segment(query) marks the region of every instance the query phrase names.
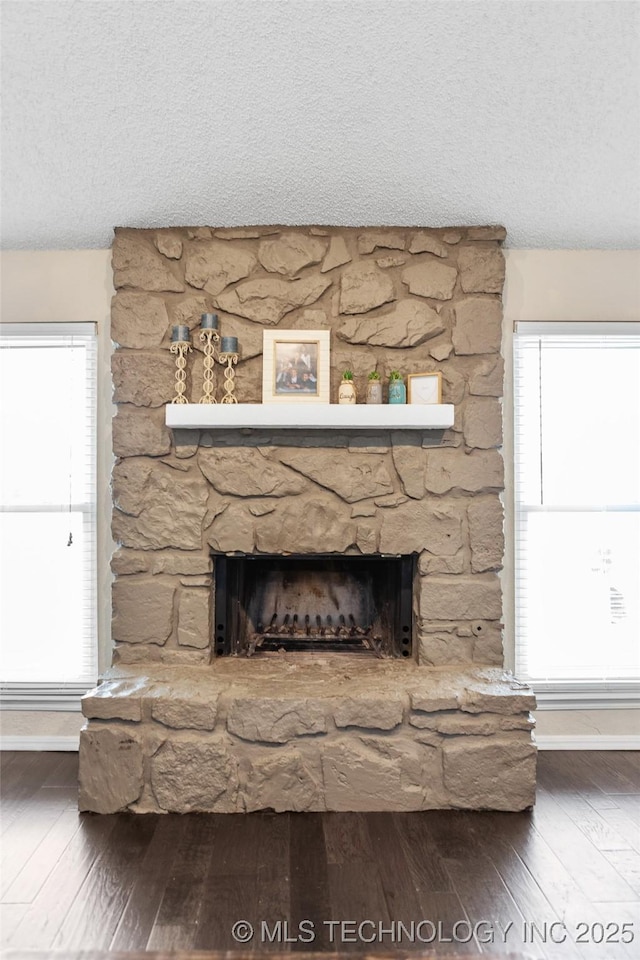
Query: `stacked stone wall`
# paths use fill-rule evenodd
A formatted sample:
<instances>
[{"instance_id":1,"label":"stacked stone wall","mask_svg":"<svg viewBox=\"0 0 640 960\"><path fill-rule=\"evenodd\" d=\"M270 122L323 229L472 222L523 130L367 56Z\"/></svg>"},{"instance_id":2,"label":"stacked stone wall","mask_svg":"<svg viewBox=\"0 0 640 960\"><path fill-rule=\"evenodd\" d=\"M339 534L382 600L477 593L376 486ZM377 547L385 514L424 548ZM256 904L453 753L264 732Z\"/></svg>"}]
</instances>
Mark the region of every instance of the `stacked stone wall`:
<instances>
[{"instance_id":1,"label":"stacked stone wall","mask_svg":"<svg viewBox=\"0 0 640 960\"><path fill-rule=\"evenodd\" d=\"M503 366L500 352L504 271L503 228L265 228L207 229L117 230L113 251L115 294L112 311L114 418L113 532L118 548L113 559L114 663L210 663L212 628L211 552L312 553L418 553L415 648L421 665L502 664L500 570L503 552L501 409ZM331 330L331 396L334 401L343 369L352 369L362 403L368 372L442 372L443 402L455 404L455 424L445 432L394 431L356 434L327 431L172 431L164 425L164 407L174 395L174 359L168 349L172 324L187 324L195 333L202 313L217 312L223 334L238 336L242 348L236 381L240 402L261 402L263 329ZM203 353L196 335L188 369L187 398L195 403L202 394ZM218 395L221 389L220 369L216 369Z\"/></svg>"}]
</instances>

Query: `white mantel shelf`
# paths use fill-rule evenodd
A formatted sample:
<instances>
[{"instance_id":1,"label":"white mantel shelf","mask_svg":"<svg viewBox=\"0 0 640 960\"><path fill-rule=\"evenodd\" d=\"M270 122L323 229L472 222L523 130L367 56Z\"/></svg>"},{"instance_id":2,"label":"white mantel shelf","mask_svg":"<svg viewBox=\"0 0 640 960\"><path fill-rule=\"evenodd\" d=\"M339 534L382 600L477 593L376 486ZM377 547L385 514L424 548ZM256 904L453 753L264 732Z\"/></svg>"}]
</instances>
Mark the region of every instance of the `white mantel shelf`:
<instances>
[{"instance_id":1,"label":"white mantel shelf","mask_svg":"<svg viewBox=\"0 0 640 960\"><path fill-rule=\"evenodd\" d=\"M454 404L405 405L346 405L330 404L278 403L272 404L167 404L166 409L166 425L173 428L192 429L333 429L346 430L403 429L420 430L443 429L453 426L454 421Z\"/></svg>"}]
</instances>

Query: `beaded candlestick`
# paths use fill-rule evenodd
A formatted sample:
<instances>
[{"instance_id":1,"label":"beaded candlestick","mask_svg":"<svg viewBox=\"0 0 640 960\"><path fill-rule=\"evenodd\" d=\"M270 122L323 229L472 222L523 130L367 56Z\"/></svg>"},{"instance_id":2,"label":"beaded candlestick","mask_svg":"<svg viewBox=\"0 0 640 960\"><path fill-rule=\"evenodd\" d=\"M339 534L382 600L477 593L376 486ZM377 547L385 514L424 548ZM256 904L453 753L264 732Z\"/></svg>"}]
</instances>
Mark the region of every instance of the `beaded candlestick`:
<instances>
[{"instance_id":1,"label":"beaded candlestick","mask_svg":"<svg viewBox=\"0 0 640 960\"><path fill-rule=\"evenodd\" d=\"M232 368L237 364L239 358L238 347L238 338L233 336L221 337L221 344L220 353L218 359L219 363L226 367L224 371L225 380L223 387L225 392L220 402L223 403L239 403L234 393L235 387L234 379L236 371Z\"/></svg>"},{"instance_id":2,"label":"beaded candlestick","mask_svg":"<svg viewBox=\"0 0 640 960\"><path fill-rule=\"evenodd\" d=\"M192 349L189 334L189 327L185 325L173 326L170 348L170 351L176 355L176 369L175 378L176 394L171 403L180 404L185 404L188 402L184 395L186 387L186 367L187 363L186 356Z\"/></svg>"},{"instance_id":3,"label":"beaded candlestick","mask_svg":"<svg viewBox=\"0 0 640 960\"><path fill-rule=\"evenodd\" d=\"M213 370L215 359L214 344L218 343L220 339L217 329L218 317L214 314L203 314L201 318L201 330L199 338L204 345L204 367L203 394L199 402L203 404L213 404L217 403L213 393L214 386L213 381Z\"/></svg>"},{"instance_id":4,"label":"beaded candlestick","mask_svg":"<svg viewBox=\"0 0 640 960\"><path fill-rule=\"evenodd\" d=\"M235 370L232 368L238 363L239 353L220 353L218 359L219 363L226 366L224 372L225 380L223 386L225 393L220 402L223 403L238 403L235 393Z\"/></svg>"}]
</instances>

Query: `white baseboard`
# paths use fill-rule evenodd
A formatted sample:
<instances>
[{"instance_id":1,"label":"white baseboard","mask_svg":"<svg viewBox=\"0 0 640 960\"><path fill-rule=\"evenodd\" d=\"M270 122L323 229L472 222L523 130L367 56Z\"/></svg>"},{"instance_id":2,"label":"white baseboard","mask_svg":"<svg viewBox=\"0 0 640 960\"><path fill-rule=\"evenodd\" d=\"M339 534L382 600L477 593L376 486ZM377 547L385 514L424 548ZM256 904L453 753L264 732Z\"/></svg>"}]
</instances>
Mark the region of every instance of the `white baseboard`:
<instances>
[{"instance_id":1,"label":"white baseboard","mask_svg":"<svg viewBox=\"0 0 640 960\"><path fill-rule=\"evenodd\" d=\"M18 735L16 736L0 736L0 751L79 751L79 736L44 736Z\"/></svg>"},{"instance_id":2,"label":"white baseboard","mask_svg":"<svg viewBox=\"0 0 640 960\"><path fill-rule=\"evenodd\" d=\"M536 742L539 750L565 750L569 751L582 750L640 750L640 735L599 735L595 734L583 735L535 735Z\"/></svg>"}]
</instances>

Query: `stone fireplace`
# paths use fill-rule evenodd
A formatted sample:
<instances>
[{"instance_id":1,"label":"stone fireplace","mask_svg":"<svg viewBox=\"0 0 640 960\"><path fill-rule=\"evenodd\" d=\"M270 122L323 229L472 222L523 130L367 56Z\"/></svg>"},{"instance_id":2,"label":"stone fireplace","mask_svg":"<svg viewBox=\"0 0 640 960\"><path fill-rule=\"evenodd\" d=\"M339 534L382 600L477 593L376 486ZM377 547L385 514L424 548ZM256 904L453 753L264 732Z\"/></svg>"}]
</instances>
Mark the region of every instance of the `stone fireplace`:
<instances>
[{"instance_id":1,"label":"stone fireplace","mask_svg":"<svg viewBox=\"0 0 640 960\"><path fill-rule=\"evenodd\" d=\"M500 579L503 550L501 415L502 228L273 228L117 230L113 251L115 288L112 316L114 403L113 536L119 545L113 558L113 666L85 700L80 759L80 808L95 811L406 810L437 808L523 809L534 803L535 771L531 691L503 670ZM238 336L242 349L235 382L241 403L261 402L263 328L331 331L332 400L343 370L349 368L362 389L370 370L442 373L443 402L455 404L455 423L447 430L404 430L398 405L398 429L388 431L168 429L164 409L173 396L174 361L168 350L171 325L187 324L193 331L207 312L217 312L224 335ZM195 337L186 394L194 403L202 395L203 354Z\"/></svg>"}]
</instances>

